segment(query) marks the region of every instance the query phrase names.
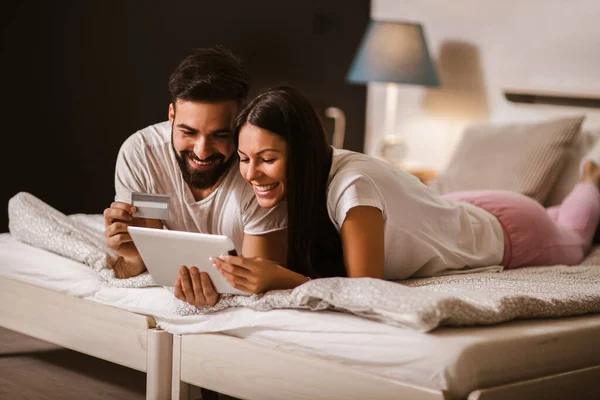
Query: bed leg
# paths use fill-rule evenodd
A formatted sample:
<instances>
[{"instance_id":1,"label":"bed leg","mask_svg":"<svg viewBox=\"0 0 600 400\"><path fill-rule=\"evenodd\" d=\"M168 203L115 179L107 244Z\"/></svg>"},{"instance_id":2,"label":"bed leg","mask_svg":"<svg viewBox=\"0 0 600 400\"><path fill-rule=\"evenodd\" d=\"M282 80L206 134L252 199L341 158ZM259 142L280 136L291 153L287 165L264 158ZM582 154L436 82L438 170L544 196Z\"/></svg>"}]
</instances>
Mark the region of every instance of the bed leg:
<instances>
[{"instance_id":1,"label":"bed leg","mask_svg":"<svg viewBox=\"0 0 600 400\"><path fill-rule=\"evenodd\" d=\"M172 362L172 370L171 393L171 400L189 400L190 385L186 383L181 381L181 335L173 335Z\"/></svg>"},{"instance_id":2,"label":"bed leg","mask_svg":"<svg viewBox=\"0 0 600 400\"><path fill-rule=\"evenodd\" d=\"M171 392L171 373L173 350L172 335L165 331L153 328L148 330L147 345L147 366L146 399L151 400L169 400Z\"/></svg>"}]
</instances>

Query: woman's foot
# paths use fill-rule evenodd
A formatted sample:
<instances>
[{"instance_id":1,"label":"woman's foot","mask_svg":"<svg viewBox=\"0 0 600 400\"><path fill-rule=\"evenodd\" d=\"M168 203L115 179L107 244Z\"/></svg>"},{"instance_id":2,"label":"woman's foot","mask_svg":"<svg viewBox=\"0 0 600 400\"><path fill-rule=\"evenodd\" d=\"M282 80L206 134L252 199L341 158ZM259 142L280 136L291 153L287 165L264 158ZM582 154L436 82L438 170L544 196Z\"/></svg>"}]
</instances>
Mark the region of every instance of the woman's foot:
<instances>
[{"instance_id":1,"label":"woman's foot","mask_svg":"<svg viewBox=\"0 0 600 400\"><path fill-rule=\"evenodd\" d=\"M582 166L582 172L580 182L590 182L600 189L600 167L595 162L591 161L585 161Z\"/></svg>"}]
</instances>

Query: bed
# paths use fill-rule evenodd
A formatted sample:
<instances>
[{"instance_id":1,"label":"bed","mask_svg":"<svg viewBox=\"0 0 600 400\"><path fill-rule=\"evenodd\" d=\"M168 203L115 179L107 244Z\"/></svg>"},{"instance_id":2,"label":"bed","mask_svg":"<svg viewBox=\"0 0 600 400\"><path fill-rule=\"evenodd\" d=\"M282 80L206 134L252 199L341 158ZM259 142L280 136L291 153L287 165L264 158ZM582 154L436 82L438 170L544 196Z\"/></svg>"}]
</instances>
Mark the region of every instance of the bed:
<instances>
[{"instance_id":1,"label":"bed","mask_svg":"<svg viewBox=\"0 0 600 400\"><path fill-rule=\"evenodd\" d=\"M217 313L182 316L174 312L174 297L164 288L119 288L107 286L88 266L17 241L7 233L0 236L0 325L69 348L148 373L147 398L186 398L191 384L242 398L366 398L370 397L385 398L462 399L525 398L530 391L561 397L567 392L579 398L593 398L600 390L600 314L564 318L515 321L495 326L463 328L440 328L429 333L382 323L347 313L296 309L276 309L268 311L231 307Z\"/></svg>"},{"instance_id":2,"label":"bed","mask_svg":"<svg viewBox=\"0 0 600 400\"><path fill-rule=\"evenodd\" d=\"M374 398L383 399L409 398L414 399L501 399L536 398L597 398L600 393L600 355L598 350L600 327L600 315L553 320L521 321L486 328L445 328L430 334L399 332L377 335L378 342L370 343L362 333L340 339L341 332L301 334L282 343L281 332L277 341L249 341L246 336L232 337L236 330L225 334L200 334L174 335L173 399L186 399L186 384L192 384L242 398L257 399L349 398L354 399ZM337 341L338 353L334 358L315 344L315 338L330 345ZM379 357L383 361L370 363L368 358L359 358L342 352L368 353L372 348L371 361ZM401 345L410 346L411 351L406 352ZM386 346L385 352L381 347L383 342Z\"/></svg>"},{"instance_id":3,"label":"bed","mask_svg":"<svg viewBox=\"0 0 600 400\"><path fill-rule=\"evenodd\" d=\"M593 398L600 390L600 350L600 314L590 314L570 317L518 320L495 325L474 327L443 327L425 333L410 327L394 326L340 312L278 309L265 312L245 308L225 310L211 316L210 325L194 324L194 316L183 325L163 320L163 327L174 334L173 398L186 398L186 384L189 383L243 398L393 398L438 398L453 399L476 398L526 398L528 391L533 390L541 396L550 387L553 396L578 393L577 398ZM463 278L483 282L490 277L488 272ZM527 307L527 300L511 297L518 305ZM586 297L589 302L598 304L598 296ZM562 267L538 267L536 271L549 270ZM447 277L456 285L461 285L456 277ZM560 300L555 302L556 309L561 308ZM419 313L412 313L413 319L419 318ZM597 277L592 286L599 287ZM443 315L443 307L435 306ZM595 276L600 274L592 265ZM192 332L205 331L201 336Z\"/></svg>"},{"instance_id":4,"label":"bed","mask_svg":"<svg viewBox=\"0 0 600 400\"><path fill-rule=\"evenodd\" d=\"M288 351L264 347L244 340L221 334L187 335L175 336L174 357L173 399L186 399L186 382L242 398L255 399L362 399L366 398L389 399L405 398L414 399L471 399L568 398L598 398L600 391L599 383L600 367L597 356L587 364L576 359L588 349L587 345L572 346L581 338L577 331L581 329L597 336L600 330L600 319L596 317L560 322L546 321L530 324L510 324L495 331L511 334L503 339L494 336L490 329L474 332L477 336L491 339L482 345L476 341L456 344L474 331L442 331L440 341L448 340L445 358L452 359L444 371L450 375L454 390L437 389L400 380L386 378L316 356L299 355ZM530 336L519 345L521 349L544 340L550 343L561 335L561 342L570 347L580 347L571 353L559 350L554 357L539 357L547 353L542 345L513 359L504 359L490 363L478 351L488 356L497 355L502 351L516 351L515 346L507 342L522 332ZM520 367L515 360L524 361L533 356L539 356L534 363L536 370ZM535 336L534 331L545 328L556 329L555 336ZM561 368L543 362L561 362ZM598 345L598 341L589 341L590 346ZM566 327L571 321L575 326Z\"/></svg>"},{"instance_id":5,"label":"bed","mask_svg":"<svg viewBox=\"0 0 600 400\"><path fill-rule=\"evenodd\" d=\"M548 398L563 397L565 393L577 398L591 398L600 391L600 314L557 319L515 321L495 326L463 328L441 328L429 333L389 325L342 312L279 309L266 312L245 308L229 308L213 315L179 316L173 312L173 300L170 292L162 288L124 289L104 286L87 266L17 241L3 233L0 237L0 324L4 327L148 373L148 398L187 399L190 384L242 398L379 398L450 399L525 398L532 389L538 395L549 389Z\"/></svg>"},{"instance_id":6,"label":"bed","mask_svg":"<svg viewBox=\"0 0 600 400\"><path fill-rule=\"evenodd\" d=\"M174 298L165 288L118 288L107 286L88 266L14 240L8 233L0 237L0 325L69 348L148 373L148 398L187 399L191 384L242 398L367 398L462 399L525 398L532 389L538 395L549 389L548 398L561 397L567 392L576 398L593 398L600 390L600 315L584 315L570 318L515 321L495 326L463 328L440 328L430 333L385 324L347 313L296 309L275 309L268 312L232 307L217 313L182 316L174 312Z\"/></svg>"},{"instance_id":7,"label":"bed","mask_svg":"<svg viewBox=\"0 0 600 400\"><path fill-rule=\"evenodd\" d=\"M8 234L0 234L0 326L80 352L147 373L146 395L148 399L170 399L172 343L172 335L157 327L155 318L92 301L93 294L102 288L104 282L85 265L49 252L16 241Z\"/></svg>"}]
</instances>

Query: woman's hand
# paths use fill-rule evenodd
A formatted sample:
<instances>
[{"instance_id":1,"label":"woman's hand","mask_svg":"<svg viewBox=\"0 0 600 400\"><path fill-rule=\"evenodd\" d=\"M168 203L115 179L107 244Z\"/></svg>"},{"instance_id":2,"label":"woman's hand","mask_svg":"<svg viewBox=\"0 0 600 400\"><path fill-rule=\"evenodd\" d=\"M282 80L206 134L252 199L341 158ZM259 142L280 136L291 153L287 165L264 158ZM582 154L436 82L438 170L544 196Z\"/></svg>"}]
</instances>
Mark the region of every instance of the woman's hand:
<instances>
[{"instance_id":1,"label":"woman's hand","mask_svg":"<svg viewBox=\"0 0 600 400\"><path fill-rule=\"evenodd\" d=\"M260 258L247 258L240 256L226 256L218 258L212 258L214 264L230 285L239 290L249 293L262 293L269 290L294 288L308 281L307 277L287 269L271 261Z\"/></svg>"},{"instance_id":2,"label":"woman's hand","mask_svg":"<svg viewBox=\"0 0 600 400\"><path fill-rule=\"evenodd\" d=\"M198 269L194 266L189 269L185 266L181 266L179 273L174 286L174 294L176 298L198 307L208 306L212 306L216 304L219 298L220 294L216 292L208 274L205 272L200 273Z\"/></svg>"}]
</instances>

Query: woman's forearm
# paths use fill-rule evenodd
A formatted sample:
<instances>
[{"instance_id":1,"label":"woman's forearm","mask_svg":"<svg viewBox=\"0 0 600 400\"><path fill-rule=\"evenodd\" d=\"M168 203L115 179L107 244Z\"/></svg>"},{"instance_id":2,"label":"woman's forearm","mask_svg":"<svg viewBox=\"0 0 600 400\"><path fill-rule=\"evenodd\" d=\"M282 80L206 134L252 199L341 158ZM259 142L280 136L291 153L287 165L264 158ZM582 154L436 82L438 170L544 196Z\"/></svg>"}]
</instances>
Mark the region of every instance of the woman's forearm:
<instances>
[{"instance_id":1,"label":"woman's forearm","mask_svg":"<svg viewBox=\"0 0 600 400\"><path fill-rule=\"evenodd\" d=\"M280 267L280 273L278 279L274 282L274 286L270 290L277 289L281 290L286 289L292 289L305 283L311 279L308 277L290 270L284 267Z\"/></svg>"}]
</instances>

